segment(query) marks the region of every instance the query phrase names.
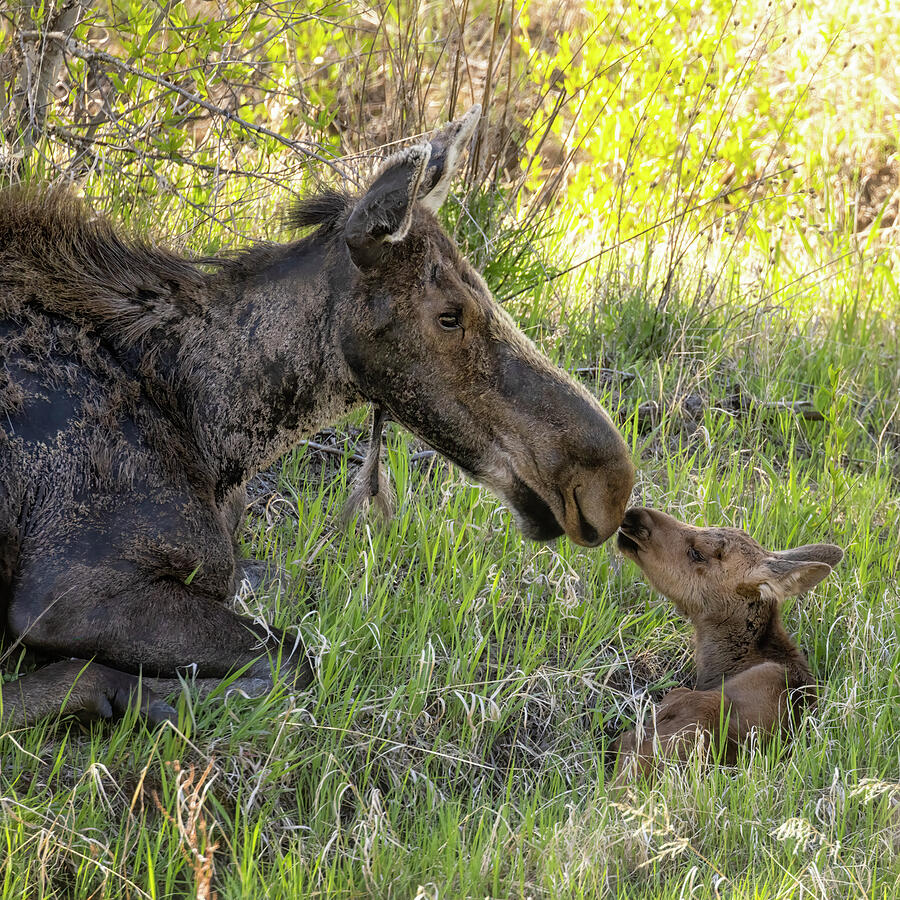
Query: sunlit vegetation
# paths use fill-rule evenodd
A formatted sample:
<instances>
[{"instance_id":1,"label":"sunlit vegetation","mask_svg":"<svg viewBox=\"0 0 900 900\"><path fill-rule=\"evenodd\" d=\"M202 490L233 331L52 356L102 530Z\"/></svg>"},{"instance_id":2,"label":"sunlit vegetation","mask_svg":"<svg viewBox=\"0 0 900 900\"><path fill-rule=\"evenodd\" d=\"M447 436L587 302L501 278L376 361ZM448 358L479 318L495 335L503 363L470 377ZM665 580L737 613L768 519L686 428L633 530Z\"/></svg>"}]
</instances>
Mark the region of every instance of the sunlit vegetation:
<instances>
[{"instance_id":1,"label":"sunlit vegetation","mask_svg":"<svg viewBox=\"0 0 900 900\"><path fill-rule=\"evenodd\" d=\"M690 631L609 546L596 551L524 542L498 503L397 428L387 446L400 509L387 527L366 519L343 531L336 520L365 444L364 413L317 437L252 482L243 548L286 569L291 581L239 599L245 611L300 630L319 661L315 686L299 696L279 688L263 699L183 693L180 728L150 732L133 720L89 728L67 720L0 737L0 882L7 897L574 897L886 897L900 894L900 366L898 238L900 191L900 12L891 0L643 4L397 3L96 2L63 20L60 5L19 1L0 10L0 180L68 182L100 211L197 255L287 235L279 209L313 185L359 179L396 145L481 102L487 110L465 173L444 213L447 225L519 322L549 356L582 377L619 421L639 464L634 501L666 508L690 523L740 525L771 548L827 539L847 550L830 581L786 606L785 618L823 684L818 709L801 721L789 745L750 746L737 766L667 766L655 784L609 789L605 747L672 686L691 683Z\"/></svg>"}]
</instances>

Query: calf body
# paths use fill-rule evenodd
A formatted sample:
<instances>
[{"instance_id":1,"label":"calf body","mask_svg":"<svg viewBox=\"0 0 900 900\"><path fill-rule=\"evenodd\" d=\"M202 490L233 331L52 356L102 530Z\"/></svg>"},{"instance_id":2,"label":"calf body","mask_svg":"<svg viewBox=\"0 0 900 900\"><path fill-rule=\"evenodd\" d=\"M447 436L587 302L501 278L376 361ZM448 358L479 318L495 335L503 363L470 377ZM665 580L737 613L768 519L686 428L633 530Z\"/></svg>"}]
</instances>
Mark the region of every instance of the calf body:
<instances>
[{"instance_id":1,"label":"calf body","mask_svg":"<svg viewBox=\"0 0 900 900\"><path fill-rule=\"evenodd\" d=\"M702 738L721 751L726 762L733 762L740 746L752 731L768 736L782 729L793 712L815 702L815 681L805 656L783 627L779 606L783 597L805 592L827 576L843 555L839 547L828 544L808 545L787 551L769 552L741 530L729 528L697 528L681 523L659 510L635 508L628 511L618 534L618 548L639 566L653 585L690 619L695 631L696 689L676 688L664 697L644 733L635 730L621 737L615 746L620 766L633 765L639 772L651 772L656 754L684 759Z\"/></svg>"},{"instance_id":2,"label":"calf body","mask_svg":"<svg viewBox=\"0 0 900 900\"><path fill-rule=\"evenodd\" d=\"M63 193L29 190L0 192L0 622L7 648L20 644L60 662L2 687L0 728L21 725L58 709L109 716L134 703L153 720L171 718L175 711L140 687L137 675L175 676L179 667L193 666L200 677L219 678L238 669L255 682L269 675L273 657L296 686L310 683L311 669L296 641L237 616L228 606L240 573L234 538L244 512L246 480L310 433L366 402L407 427L506 500L523 532L542 541L565 535L586 546L603 542L620 523L634 475L627 448L604 411L581 385L548 361L514 325L434 217L479 115L477 107L431 140L392 156L360 197L331 192L308 199L294 210L294 223L313 231L290 244L260 244L234 256L196 263L140 241L124 241L112 226Z\"/></svg>"}]
</instances>

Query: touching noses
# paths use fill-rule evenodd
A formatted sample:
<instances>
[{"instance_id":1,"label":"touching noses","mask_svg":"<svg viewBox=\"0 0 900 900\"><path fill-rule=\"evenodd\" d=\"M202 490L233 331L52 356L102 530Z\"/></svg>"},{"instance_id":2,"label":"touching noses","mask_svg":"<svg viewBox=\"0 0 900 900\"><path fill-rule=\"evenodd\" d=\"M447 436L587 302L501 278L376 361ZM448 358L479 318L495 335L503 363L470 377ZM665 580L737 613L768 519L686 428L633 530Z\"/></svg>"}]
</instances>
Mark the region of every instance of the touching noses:
<instances>
[{"instance_id":1,"label":"touching noses","mask_svg":"<svg viewBox=\"0 0 900 900\"><path fill-rule=\"evenodd\" d=\"M579 436L582 446L570 448L571 457L577 461L569 470L568 483L562 489L564 505L564 527L571 540L583 546L595 546L603 542L616 531L623 519L634 481L634 468L626 445L610 421L602 412L594 413L591 429L583 429Z\"/></svg>"},{"instance_id":2,"label":"touching noses","mask_svg":"<svg viewBox=\"0 0 900 900\"><path fill-rule=\"evenodd\" d=\"M622 521L633 484L634 469L626 453L620 457L606 459L594 466L579 466L573 474L571 486L564 492L564 527L571 540L583 546L598 546L616 531Z\"/></svg>"}]
</instances>

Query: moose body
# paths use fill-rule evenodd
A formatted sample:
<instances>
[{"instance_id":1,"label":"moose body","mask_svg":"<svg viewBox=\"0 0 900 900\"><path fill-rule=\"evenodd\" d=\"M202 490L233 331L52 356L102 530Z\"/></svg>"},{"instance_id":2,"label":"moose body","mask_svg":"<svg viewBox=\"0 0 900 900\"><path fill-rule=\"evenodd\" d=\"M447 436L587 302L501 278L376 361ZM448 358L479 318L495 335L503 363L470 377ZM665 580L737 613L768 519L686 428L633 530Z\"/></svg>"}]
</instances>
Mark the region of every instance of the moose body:
<instances>
[{"instance_id":1,"label":"moose body","mask_svg":"<svg viewBox=\"0 0 900 900\"><path fill-rule=\"evenodd\" d=\"M627 511L616 541L620 550L640 567L652 585L690 619L695 631L696 689L676 688L664 696L643 736L634 730L620 737L615 746L621 767L631 763L639 772L652 772L655 754L683 759L693 751L700 736L719 749L730 764L753 729L766 738L785 727L792 713L816 701L816 685L806 656L783 627L779 605L786 596L803 593L825 578L844 553L832 544L814 544L778 552L767 551L743 531L733 528L699 528L684 524L656 509L634 508Z\"/></svg>"},{"instance_id":2,"label":"moose body","mask_svg":"<svg viewBox=\"0 0 900 900\"><path fill-rule=\"evenodd\" d=\"M360 197L329 192L306 200L295 210L294 223L315 228L308 236L284 245L262 244L203 266L145 243L122 240L111 225L60 192L17 190L0 194L0 604L7 644L19 642L54 663L2 686L2 727L14 727L59 710L109 717L136 703L152 721L173 717L173 709L140 685L136 675L174 676L180 667L194 665L200 677L219 678L240 668L248 678L269 678L273 655L298 687L313 677L304 653L275 629L258 627L228 607L242 566L235 554L235 534L243 518L246 480L310 433L367 401L420 436L507 502L525 534L546 541L564 534L588 546L608 538L622 519L634 472L625 445L601 407L582 387L543 357L513 324L434 218L478 115L477 108L426 143L394 155Z\"/></svg>"}]
</instances>

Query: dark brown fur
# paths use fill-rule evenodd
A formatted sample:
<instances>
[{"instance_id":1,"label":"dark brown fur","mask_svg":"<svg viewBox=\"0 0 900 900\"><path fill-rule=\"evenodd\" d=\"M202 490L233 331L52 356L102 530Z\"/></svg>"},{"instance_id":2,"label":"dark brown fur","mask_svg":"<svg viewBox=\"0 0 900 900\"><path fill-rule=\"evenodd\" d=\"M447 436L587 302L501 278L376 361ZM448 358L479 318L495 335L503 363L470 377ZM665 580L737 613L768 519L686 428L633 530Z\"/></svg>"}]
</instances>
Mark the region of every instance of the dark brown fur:
<instances>
[{"instance_id":1,"label":"dark brown fur","mask_svg":"<svg viewBox=\"0 0 900 900\"><path fill-rule=\"evenodd\" d=\"M317 229L294 243L259 245L233 257L196 262L142 241L125 241L110 224L64 193L31 189L0 193L0 609L8 637L48 656L76 658L3 687L4 725L18 725L62 708L111 715L138 696L137 673L168 677L192 663L201 677L218 678L241 667L255 681L270 674L270 657L283 655L282 666L300 686L312 679L308 662L277 630L260 628L234 614L228 606L240 571L233 540L244 511L244 483L304 436L367 401L405 425L506 499L526 534L547 540L565 533L582 544L597 544L618 527L631 486L632 468L624 444L603 411L584 389L545 359L512 323L439 225L431 210L449 188L449 162L457 159L475 124L472 113L428 143L396 155L358 199L332 192L306 201L294 213L294 223ZM143 691L142 710L154 720L173 717L173 710Z\"/></svg>"},{"instance_id":2,"label":"dark brown fur","mask_svg":"<svg viewBox=\"0 0 900 900\"><path fill-rule=\"evenodd\" d=\"M619 533L618 548L641 568L652 584L692 621L695 631L696 689L677 688L666 695L656 710L653 722L641 735L636 730L622 736L615 747L621 767L630 765L645 773L652 771L655 753L685 759L701 738L722 751L726 762L733 762L742 743L754 729L765 737L783 728L792 713L816 701L815 680L805 656L783 627L779 603L786 596L807 591L830 573L842 556L842 550L831 544L811 545L771 554L744 532L734 528L698 528L684 524L658 510L634 508L627 512Z\"/></svg>"}]
</instances>

